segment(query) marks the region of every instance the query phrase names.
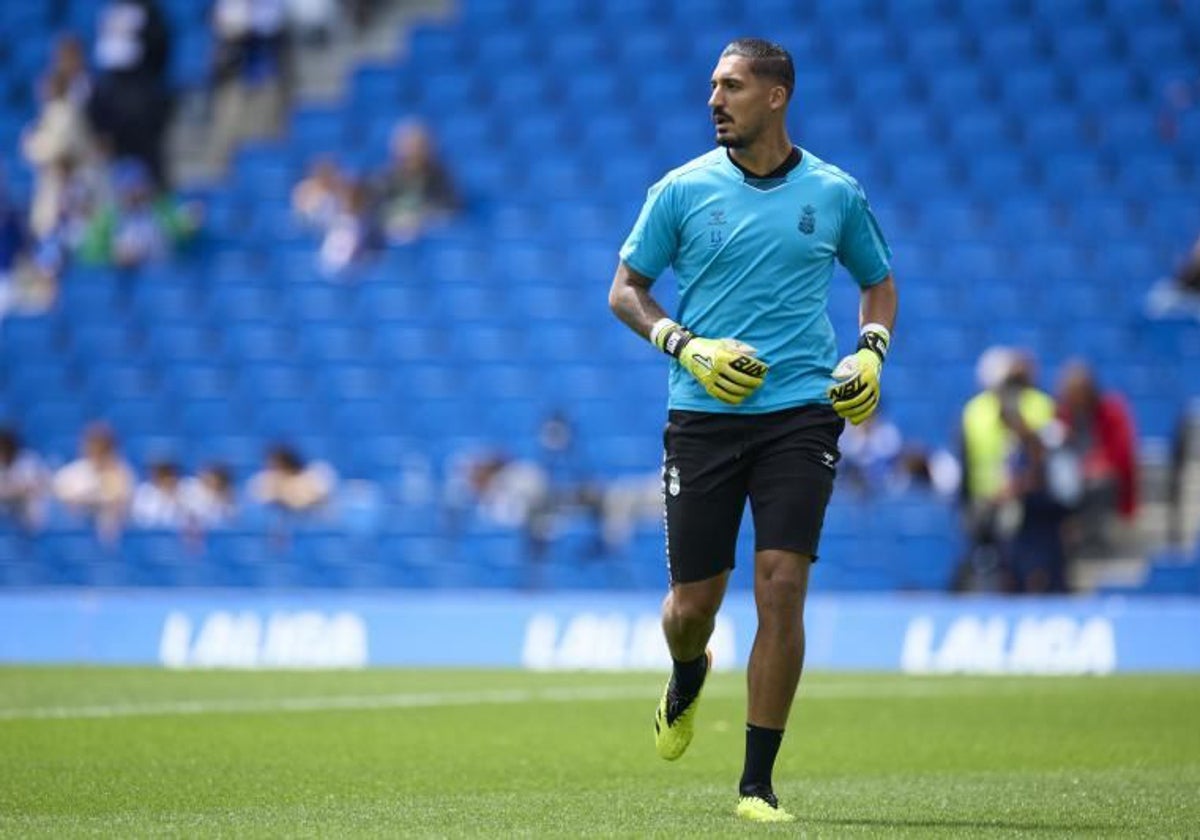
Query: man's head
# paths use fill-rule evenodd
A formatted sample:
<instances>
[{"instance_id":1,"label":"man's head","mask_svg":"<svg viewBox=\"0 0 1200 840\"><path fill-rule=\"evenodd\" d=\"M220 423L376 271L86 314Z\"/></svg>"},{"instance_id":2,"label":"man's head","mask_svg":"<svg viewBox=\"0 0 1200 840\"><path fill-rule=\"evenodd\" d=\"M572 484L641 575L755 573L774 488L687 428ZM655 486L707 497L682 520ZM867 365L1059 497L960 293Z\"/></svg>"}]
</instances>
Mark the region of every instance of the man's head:
<instances>
[{"instance_id":1,"label":"man's head","mask_svg":"<svg viewBox=\"0 0 1200 840\"><path fill-rule=\"evenodd\" d=\"M20 441L15 431L7 428L0 428L0 466L9 466L15 462L20 449Z\"/></svg>"},{"instance_id":2,"label":"man's head","mask_svg":"<svg viewBox=\"0 0 1200 840\"><path fill-rule=\"evenodd\" d=\"M761 39L745 38L733 41L724 49L712 76L709 104L716 127L716 143L729 148L744 148L752 144L769 129L782 126L787 107L794 89L795 73L792 58L783 47Z\"/></svg>"},{"instance_id":3,"label":"man's head","mask_svg":"<svg viewBox=\"0 0 1200 840\"><path fill-rule=\"evenodd\" d=\"M303 472L304 462L298 453L290 447L285 445L277 445L268 450L266 458L267 469L287 475L295 475Z\"/></svg>"},{"instance_id":4,"label":"man's head","mask_svg":"<svg viewBox=\"0 0 1200 840\"><path fill-rule=\"evenodd\" d=\"M393 131L391 140L392 159L401 166L410 169L423 169L434 157L433 141L429 131L423 123L415 120L405 120L398 124Z\"/></svg>"},{"instance_id":5,"label":"man's head","mask_svg":"<svg viewBox=\"0 0 1200 840\"><path fill-rule=\"evenodd\" d=\"M1058 389L1058 398L1060 403L1067 412L1073 415L1084 415L1094 410L1100 398L1100 392L1091 369L1085 361L1073 360L1064 366L1059 376Z\"/></svg>"},{"instance_id":6,"label":"man's head","mask_svg":"<svg viewBox=\"0 0 1200 840\"><path fill-rule=\"evenodd\" d=\"M150 482L158 488L171 493L178 487L180 480L180 472L178 466L172 462L160 461L150 465L149 470Z\"/></svg>"},{"instance_id":7,"label":"man's head","mask_svg":"<svg viewBox=\"0 0 1200 840\"><path fill-rule=\"evenodd\" d=\"M232 473L226 466L219 464L212 464L201 470L198 477L204 487L214 494L224 498L232 497L233 485Z\"/></svg>"},{"instance_id":8,"label":"man's head","mask_svg":"<svg viewBox=\"0 0 1200 840\"><path fill-rule=\"evenodd\" d=\"M83 434L81 447L85 458L99 464L107 463L115 459L118 449L117 442L114 432L106 425L99 422L88 427Z\"/></svg>"}]
</instances>

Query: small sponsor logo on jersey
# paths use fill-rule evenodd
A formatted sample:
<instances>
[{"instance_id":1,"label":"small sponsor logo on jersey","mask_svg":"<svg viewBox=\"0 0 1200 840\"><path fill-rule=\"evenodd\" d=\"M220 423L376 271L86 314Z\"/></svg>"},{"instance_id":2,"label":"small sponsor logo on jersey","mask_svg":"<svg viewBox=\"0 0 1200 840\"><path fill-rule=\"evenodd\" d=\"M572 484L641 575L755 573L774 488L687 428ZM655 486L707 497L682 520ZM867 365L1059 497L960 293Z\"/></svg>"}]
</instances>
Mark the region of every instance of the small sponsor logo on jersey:
<instances>
[{"instance_id":1,"label":"small sponsor logo on jersey","mask_svg":"<svg viewBox=\"0 0 1200 840\"><path fill-rule=\"evenodd\" d=\"M815 230L815 218L816 208L811 205L806 205L802 210L797 227L800 232L806 235L811 235Z\"/></svg>"},{"instance_id":2,"label":"small sponsor logo on jersey","mask_svg":"<svg viewBox=\"0 0 1200 840\"><path fill-rule=\"evenodd\" d=\"M709 242L710 248L716 248L722 246L724 239L724 235L721 229L727 222L724 210L717 209L710 211L708 224L710 228L709 235Z\"/></svg>"}]
</instances>

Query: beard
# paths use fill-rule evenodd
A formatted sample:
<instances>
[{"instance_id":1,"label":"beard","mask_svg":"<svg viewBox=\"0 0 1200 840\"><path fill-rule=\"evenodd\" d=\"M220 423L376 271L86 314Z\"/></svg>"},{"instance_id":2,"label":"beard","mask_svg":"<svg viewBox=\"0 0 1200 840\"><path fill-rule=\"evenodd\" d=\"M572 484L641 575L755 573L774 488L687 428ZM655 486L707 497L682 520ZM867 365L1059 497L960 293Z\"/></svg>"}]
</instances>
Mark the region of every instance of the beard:
<instances>
[{"instance_id":1,"label":"beard","mask_svg":"<svg viewBox=\"0 0 1200 840\"><path fill-rule=\"evenodd\" d=\"M735 129L727 126L724 134L717 130L716 139L716 145L729 149L741 149L746 148L753 144L761 134L763 129L762 124L749 124L740 121Z\"/></svg>"}]
</instances>

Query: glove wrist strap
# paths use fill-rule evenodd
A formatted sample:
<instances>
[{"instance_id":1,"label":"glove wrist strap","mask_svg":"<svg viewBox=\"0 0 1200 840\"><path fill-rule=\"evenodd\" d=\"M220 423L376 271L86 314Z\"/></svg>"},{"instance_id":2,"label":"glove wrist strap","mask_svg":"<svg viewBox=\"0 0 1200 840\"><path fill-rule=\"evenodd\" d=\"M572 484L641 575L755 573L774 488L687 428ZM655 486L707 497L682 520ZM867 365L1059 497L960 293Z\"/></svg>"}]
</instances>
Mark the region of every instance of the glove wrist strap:
<instances>
[{"instance_id":1,"label":"glove wrist strap","mask_svg":"<svg viewBox=\"0 0 1200 840\"><path fill-rule=\"evenodd\" d=\"M890 332L883 324L873 323L867 323L861 329L856 350L869 349L879 357L881 364L885 361L890 343Z\"/></svg>"},{"instance_id":2,"label":"glove wrist strap","mask_svg":"<svg viewBox=\"0 0 1200 840\"><path fill-rule=\"evenodd\" d=\"M679 357L686 344L693 338L693 334L669 318L663 318L654 324L651 329L649 338L654 345L663 352L675 358Z\"/></svg>"}]
</instances>

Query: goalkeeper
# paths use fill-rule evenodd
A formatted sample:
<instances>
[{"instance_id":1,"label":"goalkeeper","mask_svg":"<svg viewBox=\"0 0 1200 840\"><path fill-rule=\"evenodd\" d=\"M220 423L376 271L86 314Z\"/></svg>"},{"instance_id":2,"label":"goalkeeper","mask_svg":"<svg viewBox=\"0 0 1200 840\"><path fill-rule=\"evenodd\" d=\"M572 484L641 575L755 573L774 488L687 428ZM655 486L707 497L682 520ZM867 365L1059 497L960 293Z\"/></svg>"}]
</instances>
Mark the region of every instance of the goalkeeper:
<instances>
[{"instance_id":1,"label":"goalkeeper","mask_svg":"<svg viewBox=\"0 0 1200 840\"><path fill-rule=\"evenodd\" d=\"M610 293L610 306L622 321L672 358L663 467L670 588L663 607L663 630L675 665L655 715L656 749L663 759L677 759L690 743L701 690L712 663L706 647L735 561L735 547L746 500L750 502L755 527L754 585L759 621L749 660L745 757L736 814L753 821L791 821L774 796L772 772L802 668L804 649L803 604L839 457L838 440L846 419L858 424L875 411L897 303L889 250L859 185L843 172L790 142L784 119L794 85L794 68L787 50L759 39L741 39L725 48L713 73L710 101L718 147L669 173L653 187L623 248ZM839 362L826 304L836 261L844 265L862 290L858 350ZM649 291L653 283L669 267L673 268L679 296L678 312L670 318Z\"/></svg>"}]
</instances>

